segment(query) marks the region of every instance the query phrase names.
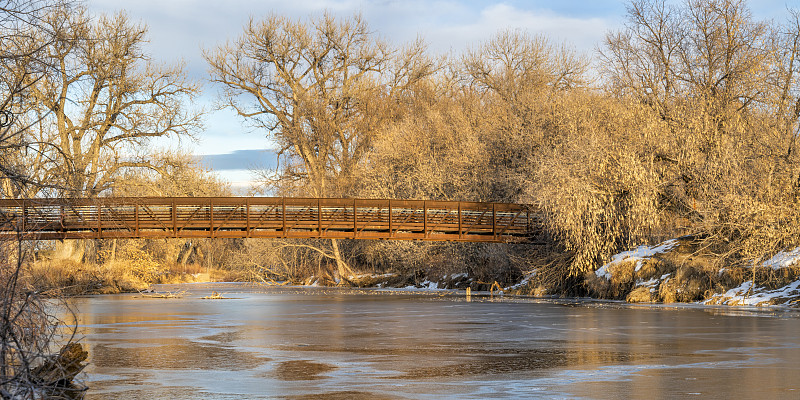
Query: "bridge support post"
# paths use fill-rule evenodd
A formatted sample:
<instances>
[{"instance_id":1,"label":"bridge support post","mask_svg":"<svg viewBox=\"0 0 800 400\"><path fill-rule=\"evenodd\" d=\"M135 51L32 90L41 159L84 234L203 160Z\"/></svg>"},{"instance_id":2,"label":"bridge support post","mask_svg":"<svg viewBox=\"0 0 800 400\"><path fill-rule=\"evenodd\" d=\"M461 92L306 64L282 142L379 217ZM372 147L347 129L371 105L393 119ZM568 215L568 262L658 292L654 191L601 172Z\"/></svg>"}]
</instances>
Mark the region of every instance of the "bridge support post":
<instances>
[{"instance_id":1,"label":"bridge support post","mask_svg":"<svg viewBox=\"0 0 800 400\"><path fill-rule=\"evenodd\" d=\"M137 202L134 207L134 216L135 222L134 227L135 237L139 238L140 236L140 221L139 210L140 206Z\"/></svg>"},{"instance_id":2,"label":"bridge support post","mask_svg":"<svg viewBox=\"0 0 800 400\"><path fill-rule=\"evenodd\" d=\"M357 217L357 201L354 197L353 202L353 239L357 238L358 234Z\"/></svg>"},{"instance_id":3,"label":"bridge support post","mask_svg":"<svg viewBox=\"0 0 800 400\"><path fill-rule=\"evenodd\" d=\"M427 201L423 199L423 238L428 238L427 215L428 217L427 206Z\"/></svg>"},{"instance_id":4,"label":"bridge support post","mask_svg":"<svg viewBox=\"0 0 800 400\"><path fill-rule=\"evenodd\" d=\"M496 204L492 202L492 235L495 240L497 239L497 235L496 224L497 220L496 219Z\"/></svg>"},{"instance_id":5,"label":"bridge support post","mask_svg":"<svg viewBox=\"0 0 800 400\"><path fill-rule=\"evenodd\" d=\"M459 239L463 239L463 233L462 212L462 204L460 200L458 203L458 235Z\"/></svg>"},{"instance_id":6,"label":"bridge support post","mask_svg":"<svg viewBox=\"0 0 800 400\"><path fill-rule=\"evenodd\" d=\"M283 238L287 238L286 225L286 198L282 196L282 234Z\"/></svg>"},{"instance_id":7,"label":"bridge support post","mask_svg":"<svg viewBox=\"0 0 800 400\"><path fill-rule=\"evenodd\" d=\"M21 233L24 234L26 233L26 229L27 211L26 201L22 201L22 219L19 225L21 227L19 228Z\"/></svg>"}]
</instances>

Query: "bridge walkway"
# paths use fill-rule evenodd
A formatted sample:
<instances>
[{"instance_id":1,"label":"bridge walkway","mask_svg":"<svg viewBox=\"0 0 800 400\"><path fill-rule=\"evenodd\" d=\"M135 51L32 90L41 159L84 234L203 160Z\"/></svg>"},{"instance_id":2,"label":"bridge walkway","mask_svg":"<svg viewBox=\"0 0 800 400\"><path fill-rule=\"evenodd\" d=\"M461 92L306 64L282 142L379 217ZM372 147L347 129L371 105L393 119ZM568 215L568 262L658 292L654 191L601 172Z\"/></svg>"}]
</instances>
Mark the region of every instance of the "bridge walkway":
<instances>
[{"instance_id":1,"label":"bridge walkway","mask_svg":"<svg viewBox=\"0 0 800 400\"><path fill-rule=\"evenodd\" d=\"M126 197L110 198L39 199L0 199L0 236L45 240L68 239L153 238L329 238L452 241L475 242L525 242L540 228L539 214L532 206L520 204L417 200L262 197Z\"/></svg>"}]
</instances>

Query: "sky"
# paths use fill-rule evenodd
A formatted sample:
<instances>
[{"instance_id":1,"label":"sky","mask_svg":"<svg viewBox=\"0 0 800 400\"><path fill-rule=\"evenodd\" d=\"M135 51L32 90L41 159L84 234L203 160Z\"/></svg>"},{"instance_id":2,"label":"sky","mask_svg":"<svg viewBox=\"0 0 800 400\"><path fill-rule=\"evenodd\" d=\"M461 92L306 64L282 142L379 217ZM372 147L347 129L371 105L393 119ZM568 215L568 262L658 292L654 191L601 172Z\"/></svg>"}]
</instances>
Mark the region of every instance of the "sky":
<instances>
[{"instance_id":1,"label":"sky","mask_svg":"<svg viewBox=\"0 0 800 400\"><path fill-rule=\"evenodd\" d=\"M209 82L206 64L201 55L203 49L211 49L239 36L250 17L257 19L273 13L299 19L317 16L326 11L345 18L359 12L378 36L396 45L402 45L420 37L427 43L431 52L459 54L465 50L488 40L497 32L516 28L532 34L544 34L556 43L563 42L590 56L599 48L606 33L623 27L626 2L613 0L507 0L503 1L457 0L226 0L219 1L199 0L86 0L92 13L113 13L124 10L132 20L144 23L149 27L149 43L146 49L154 61L171 64L184 61L189 76L204 85L204 92L197 101L197 105L206 109L205 129L194 143L180 142L185 149L202 156L206 165L231 182L234 188L241 189L247 186L251 177L250 169L274 166L275 157L265 133L252 131L230 109L214 110L219 89ZM800 0L751 0L750 7L757 19L782 19L787 6L800 9Z\"/></svg>"}]
</instances>

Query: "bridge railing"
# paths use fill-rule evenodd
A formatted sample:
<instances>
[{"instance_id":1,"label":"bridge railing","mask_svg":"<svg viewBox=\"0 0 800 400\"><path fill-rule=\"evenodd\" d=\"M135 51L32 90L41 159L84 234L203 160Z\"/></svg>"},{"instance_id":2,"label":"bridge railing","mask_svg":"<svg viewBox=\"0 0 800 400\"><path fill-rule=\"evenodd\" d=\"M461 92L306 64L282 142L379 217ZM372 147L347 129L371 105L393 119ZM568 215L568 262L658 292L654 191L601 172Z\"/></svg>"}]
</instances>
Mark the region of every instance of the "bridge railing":
<instances>
[{"instance_id":1,"label":"bridge railing","mask_svg":"<svg viewBox=\"0 0 800 400\"><path fill-rule=\"evenodd\" d=\"M221 237L396 239L498 242L503 241L524 241L539 224L538 216L530 206L520 204L415 200L310 198L254 197L188 197L160 198L128 197L124 198L68 199L0 199L0 235L14 235L21 233L30 238L47 239L98 238Z\"/></svg>"}]
</instances>

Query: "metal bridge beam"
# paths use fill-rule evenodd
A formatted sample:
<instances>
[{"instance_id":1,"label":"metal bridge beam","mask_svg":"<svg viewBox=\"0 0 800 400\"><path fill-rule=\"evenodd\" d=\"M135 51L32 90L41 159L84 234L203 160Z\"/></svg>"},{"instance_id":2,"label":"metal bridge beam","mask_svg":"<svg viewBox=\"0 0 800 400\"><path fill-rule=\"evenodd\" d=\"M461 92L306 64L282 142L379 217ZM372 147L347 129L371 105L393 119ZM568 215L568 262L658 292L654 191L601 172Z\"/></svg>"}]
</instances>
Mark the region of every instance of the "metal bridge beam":
<instances>
[{"instance_id":1,"label":"metal bridge beam","mask_svg":"<svg viewBox=\"0 0 800 400\"><path fill-rule=\"evenodd\" d=\"M233 238L257 237L266 238L316 238L383 239L478 242L525 242L539 230L539 212L533 206L523 204L383 199L291 198L257 197L127 197L107 198L36 199L0 199L0 237L9 236L40 240L106 238L224 237ZM352 209L352 218L347 217Z\"/></svg>"}]
</instances>

